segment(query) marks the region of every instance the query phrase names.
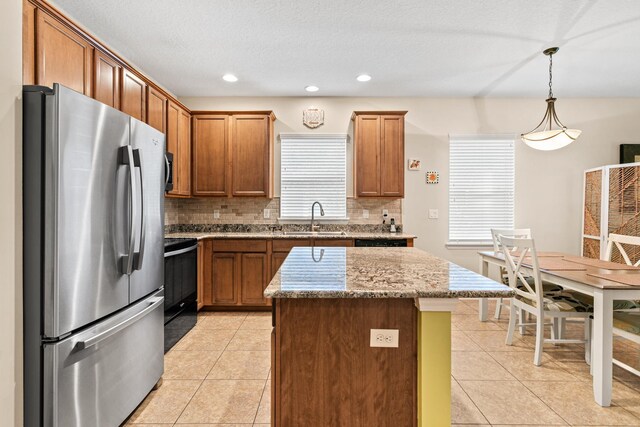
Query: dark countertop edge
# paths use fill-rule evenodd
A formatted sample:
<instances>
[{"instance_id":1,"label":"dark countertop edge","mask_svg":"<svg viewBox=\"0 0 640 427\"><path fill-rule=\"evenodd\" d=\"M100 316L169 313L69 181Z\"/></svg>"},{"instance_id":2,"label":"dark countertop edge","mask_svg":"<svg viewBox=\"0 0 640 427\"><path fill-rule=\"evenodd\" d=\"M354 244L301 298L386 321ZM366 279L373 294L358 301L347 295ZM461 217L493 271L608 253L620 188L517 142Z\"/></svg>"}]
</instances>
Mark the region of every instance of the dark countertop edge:
<instances>
[{"instance_id":1,"label":"dark countertop edge","mask_svg":"<svg viewBox=\"0 0 640 427\"><path fill-rule=\"evenodd\" d=\"M174 233L165 233L164 238L173 238L188 235L199 240L210 239L276 239L299 240L307 240L312 238L329 240L333 239L337 240L346 239L369 239L390 240L417 239L416 235L401 233L394 234L390 233L348 233L344 235L321 235L317 236L305 235L290 235L277 233L227 232L178 232Z\"/></svg>"},{"instance_id":2,"label":"dark countertop edge","mask_svg":"<svg viewBox=\"0 0 640 427\"><path fill-rule=\"evenodd\" d=\"M473 290L449 291L418 292L416 291L325 291L321 290L315 291L284 291L278 290L265 292L265 297L277 299L327 299L331 298L338 299L358 299L373 298L377 299L386 298L427 298L431 299L440 298L447 299L470 298L511 298L516 294L512 291L502 291L498 290L484 291Z\"/></svg>"}]
</instances>

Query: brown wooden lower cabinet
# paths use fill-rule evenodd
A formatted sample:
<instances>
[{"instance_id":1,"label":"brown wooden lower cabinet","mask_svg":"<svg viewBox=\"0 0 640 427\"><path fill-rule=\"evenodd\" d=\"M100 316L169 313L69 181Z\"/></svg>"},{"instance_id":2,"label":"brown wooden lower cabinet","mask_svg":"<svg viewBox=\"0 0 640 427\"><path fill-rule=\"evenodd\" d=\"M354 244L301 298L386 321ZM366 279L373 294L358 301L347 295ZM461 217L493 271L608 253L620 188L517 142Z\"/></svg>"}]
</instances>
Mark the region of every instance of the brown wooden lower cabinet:
<instances>
[{"instance_id":1,"label":"brown wooden lower cabinet","mask_svg":"<svg viewBox=\"0 0 640 427\"><path fill-rule=\"evenodd\" d=\"M264 308L271 306L271 300L263 297L263 292L282 265L293 247L302 246L351 247L355 244L353 239L309 239L207 239L200 242L198 251L198 306L213 309ZM413 239L407 239L408 246L413 246Z\"/></svg>"},{"instance_id":2,"label":"brown wooden lower cabinet","mask_svg":"<svg viewBox=\"0 0 640 427\"><path fill-rule=\"evenodd\" d=\"M214 252L211 259L212 267L212 279L210 285L212 289L211 293L212 297L210 303L212 305L235 305L239 302L237 281L239 265L239 260L237 254L233 253L224 253Z\"/></svg>"},{"instance_id":3,"label":"brown wooden lower cabinet","mask_svg":"<svg viewBox=\"0 0 640 427\"><path fill-rule=\"evenodd\" d=\"M313 246L337 247L351 247L354 245L354 241L351 239L314 239Z\"/></svg>"},{"instance_id":4,"label":"brown wooden lower cabinet","mask_svg":"<svg viewBox=\"0 0 640 427\"><path fill-rule=\"evenodd\" d=\"M250 308L265 307L270 305L270 301L263 297L264 290L268 284L268 277L270 269L268 242L264 240L239 239L235 240L216 239L205 241L203 260L203 303L205 307L217 307L226 309L246 307Z\"/></svg>"},{"instance_id":5,"label":"brown wooden lower cabinet","mask_svg":"<svg viewBox=\"0 0 640 427\"><path fill-rule=\"evenodd\" d=\"M202 240L198 242L197 255L197 310L199 311L204 305L204 261L205 251L204 247L206 243Z\"/></svg>"},{"instance_id":6,"label":"brown wooden lower cabinet","mask_svg":"<svg viewBox=\"0 0 640 427\"><path fill-rule=\"evenodd\" d=\"M272 338L272 427L376 426L417 426L417 312L412 299L305 299L275 299L275 326ZM370 348L370 332L372 328L399 329L399 348Z\"/></svg>"},{"instance_id":7,"label":"brown wooden lower cabinet","mask_svg":"<svg viewBox=\"0 0 640 427\"><path fill-rule=\"evenodd\" d=\"M271 256L271 274L270 276L272 280L273 278L277 272L284 262L284 261L288 255L288 251L286 252L274 252Z\"/></svg>"},{"instance_id":8,"label":"brown wooden lower cabinet","mask_svg":"<svg viewBox=\"0 0 640 427\"><path fill-rule=\"evenodd\" d=\"M267 285L267 276L268 272L267 255L263 253L246 253L240 255L241 266L240 271L240 303L243 305L264 305L268 303L263 295L264 290Z\"/></svg>"}]
</instances>

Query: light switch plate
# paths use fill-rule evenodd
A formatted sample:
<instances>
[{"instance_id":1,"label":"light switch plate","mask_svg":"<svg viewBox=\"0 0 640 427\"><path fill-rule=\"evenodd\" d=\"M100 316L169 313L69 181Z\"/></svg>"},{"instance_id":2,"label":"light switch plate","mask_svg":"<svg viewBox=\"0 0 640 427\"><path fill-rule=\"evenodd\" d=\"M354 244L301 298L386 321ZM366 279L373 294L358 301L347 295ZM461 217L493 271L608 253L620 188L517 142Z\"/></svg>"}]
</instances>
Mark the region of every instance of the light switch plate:
<instances>
[{"instance_id":1,"label":"light switch plate","mask_svg":"<svg viewBox=\"0 0 640 427\"><path fill-rule=\"evenodd\" d=\"M429 213L428 215L429 219L438 219L439 217L439 210L437 209L429 209Z\"/></svg>"},{"instance_id":2,"label":"light switch plate","mask_svg":"<svg viewBox=\"0 0 640 427\"><path fill-rule=\"evenodd\" d=\"M397 348L399 345L399 329L370 329L370 347L376 347Z\"/></svg>"},{"instance_id":3,"label":"light switch plate","mask_svg":"<svg viewBox=\"0 0 640 427\"><path fill-rule=\"evenodd\" d=\"M214 211L213 215L214 219L219 219L220 217L220 211L218 210L214 210Z\"/></svg>"},{"instance_id":4,"label":"light switch plate","mask_svg":"<svg viewBox=\"0 0 640 427\"><path fill-rule=\"evenodd\" d=\"M364 219L368 219L369 217L369 211L365 209L363 209L362 212L362 216Z\"/></svg>"},{"instance_id":5,"label":"light switch plate","mask_svg":"<svg viewBox=\"0 0 640 427\"><path fill-rule=\"evenodd\" d=\"M263 218L265 219L269 219L270 217L270 209L264 209L263 212Z\"/></svg>"}]
</instances>

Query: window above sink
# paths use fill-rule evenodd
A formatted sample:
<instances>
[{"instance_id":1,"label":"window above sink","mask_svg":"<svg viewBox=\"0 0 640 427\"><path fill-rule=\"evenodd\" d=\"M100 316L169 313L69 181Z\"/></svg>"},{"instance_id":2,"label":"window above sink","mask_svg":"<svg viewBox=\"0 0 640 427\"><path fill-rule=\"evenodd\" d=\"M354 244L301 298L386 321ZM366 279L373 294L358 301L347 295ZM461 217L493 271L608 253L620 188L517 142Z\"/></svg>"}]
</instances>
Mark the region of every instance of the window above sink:
<instances>
[{"instance_id":1,"label":"window above sink","mask_svg":"<svg viewBox=\"0 0 640 427\"><path fill-rule=\"evenodd\" d=\"M334 222L347 221L346 194L346 147L348 136L344 134L280 134L281 148L281 179L280 222L297 221L307 221L311 219L311 207L314 201L319 201L324 208L325 216L316 216L316 220L320 222Z\"/></svg>"}]
</instances>

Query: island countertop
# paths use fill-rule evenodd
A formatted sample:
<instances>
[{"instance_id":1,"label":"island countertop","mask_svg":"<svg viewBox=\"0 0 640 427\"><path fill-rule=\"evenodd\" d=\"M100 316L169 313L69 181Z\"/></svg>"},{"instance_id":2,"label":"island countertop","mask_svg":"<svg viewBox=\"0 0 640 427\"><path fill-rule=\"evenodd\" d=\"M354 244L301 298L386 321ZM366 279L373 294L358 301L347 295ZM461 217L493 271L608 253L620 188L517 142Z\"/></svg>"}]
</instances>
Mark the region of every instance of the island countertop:
<instances>
[{"instance_id":1,"label":"island countertop","mask_svg":"<svg viewBox=\"0 0 640 427\"><path fill-rule=\"evenodd\" d=\"M264 293L265 297L274 298L472 298L511 297L515 294L510 288L488 278L416 248L336 247L294 247Z\"/></svg>"}]
</instances>

